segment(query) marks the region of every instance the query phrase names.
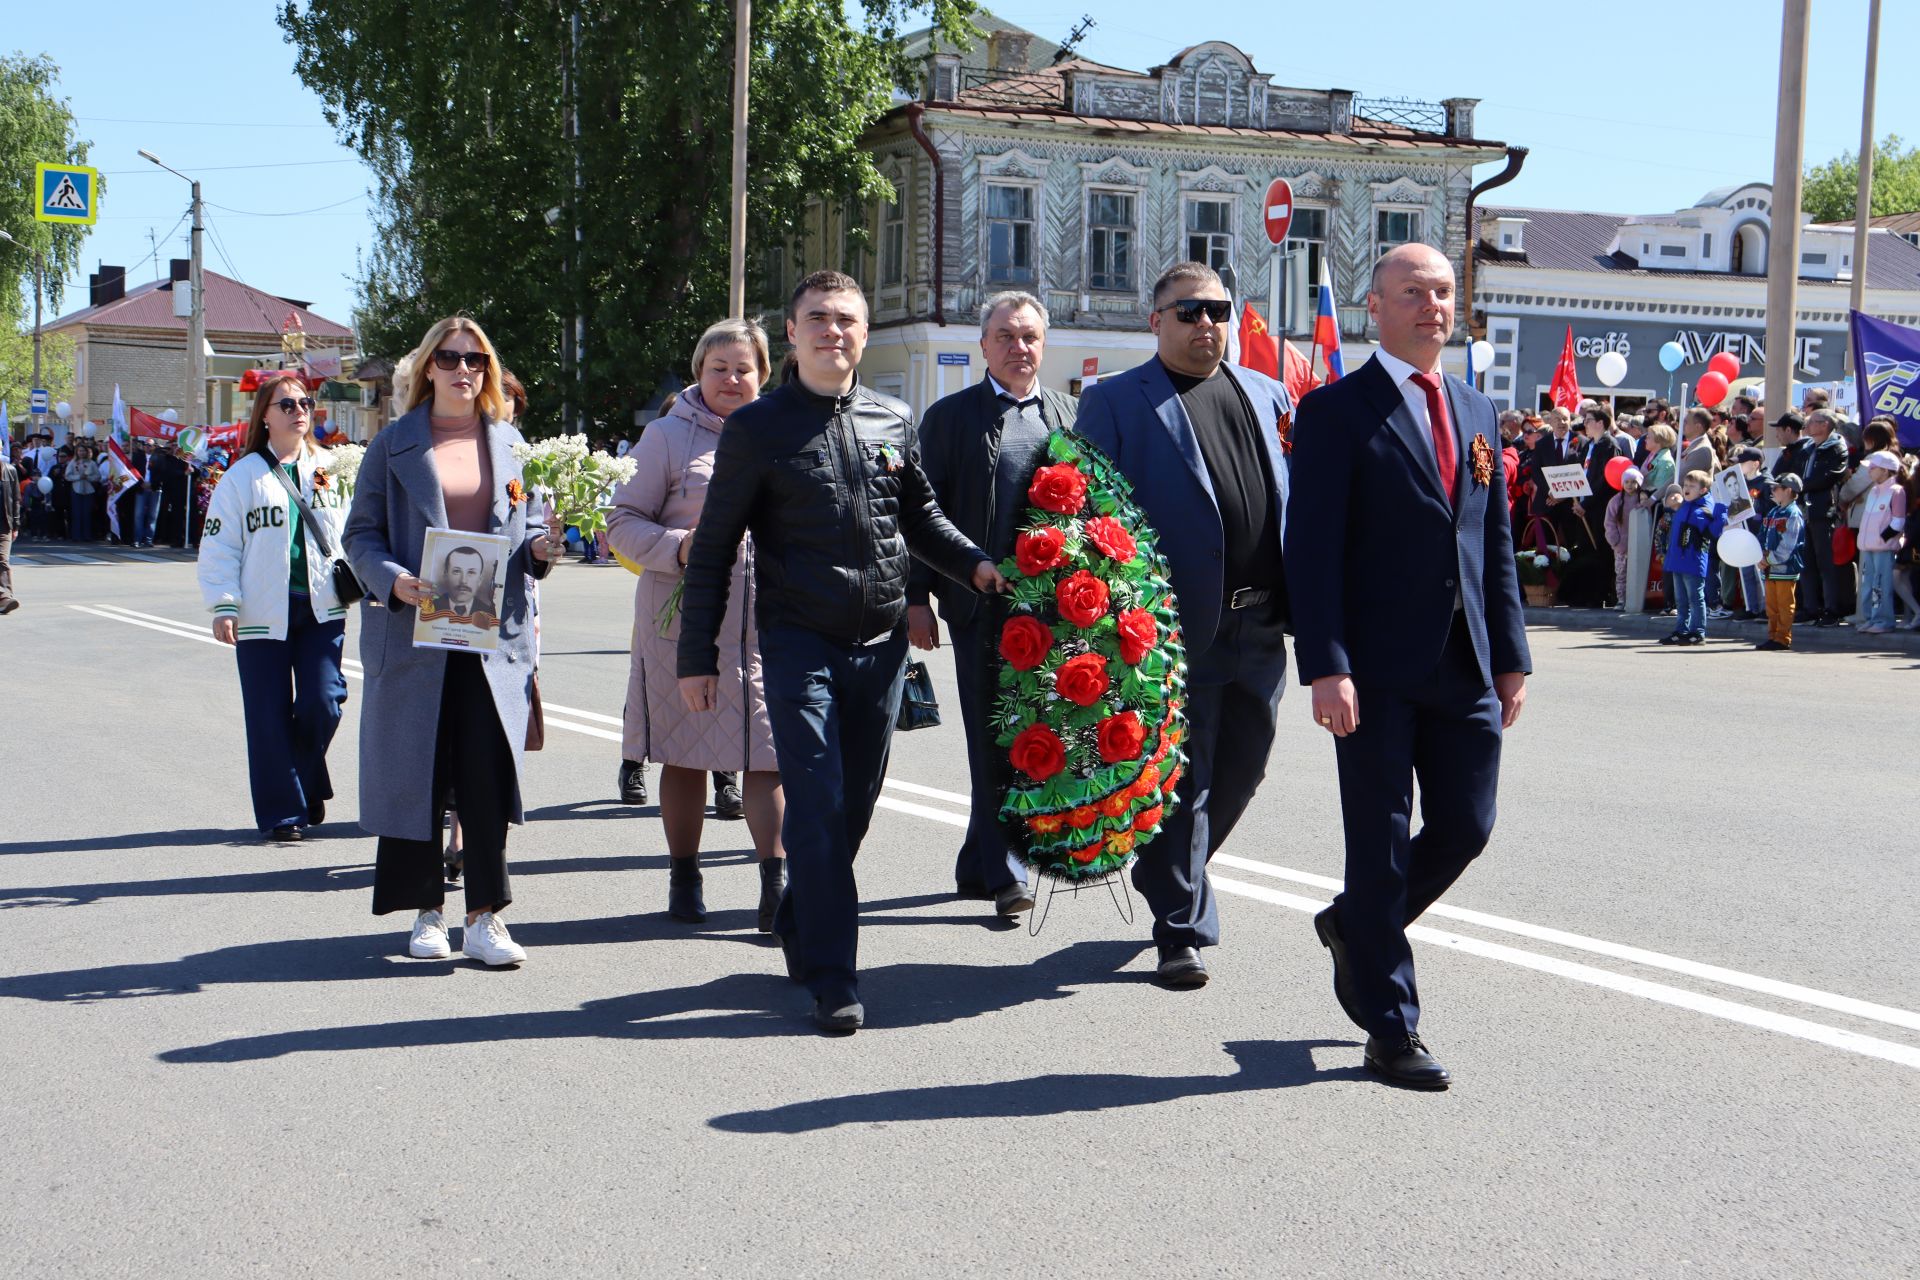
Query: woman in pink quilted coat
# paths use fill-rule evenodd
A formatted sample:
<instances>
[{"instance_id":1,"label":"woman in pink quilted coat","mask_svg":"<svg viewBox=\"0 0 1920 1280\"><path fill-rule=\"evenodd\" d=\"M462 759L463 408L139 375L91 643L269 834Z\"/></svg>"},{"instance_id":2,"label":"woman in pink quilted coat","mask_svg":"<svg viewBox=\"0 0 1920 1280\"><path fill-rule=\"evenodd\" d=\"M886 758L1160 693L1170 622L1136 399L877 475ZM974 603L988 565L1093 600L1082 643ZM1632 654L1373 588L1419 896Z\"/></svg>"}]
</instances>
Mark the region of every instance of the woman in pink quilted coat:
<instances>
[{"instance_id":1,"label":"woman in pink quilted coat","mask_svg":"<svg viewBox=\"0 0 1920 1280\"><path fill-rule=\"evenodd\" d=\"M639 464L635 475L616 492L606 536L620 554L644 568L636 588L634 637L625 712L624 756L661 763L660 808L671 860L668 911L675 918L698 923L706 918L699 854L709 771L743 771L746 818L760 868L759 930L768 933L786 879L780 835L784 804L763 690L750 540L736 562L722 638L719 699L715 715L687 713L676 679L679 591L685 559L703 506L722 425L731 412L755 399L771 368L766 337L757 322L727 319L708 328L696 346L692 365L697 384L684 390L666 415L649 424L629 455Z\"/></svg>"}]
</instances>

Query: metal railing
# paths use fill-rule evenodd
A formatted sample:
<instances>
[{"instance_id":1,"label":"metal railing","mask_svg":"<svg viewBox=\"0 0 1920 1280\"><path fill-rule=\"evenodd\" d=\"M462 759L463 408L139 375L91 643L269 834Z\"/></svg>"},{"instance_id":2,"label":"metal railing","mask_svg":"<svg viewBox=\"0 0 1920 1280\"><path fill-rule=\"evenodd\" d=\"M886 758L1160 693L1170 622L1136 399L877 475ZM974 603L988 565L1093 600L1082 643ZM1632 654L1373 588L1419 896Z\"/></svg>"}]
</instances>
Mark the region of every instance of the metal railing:
<instances>
[{"instance_id":1,"label":"metal railing","mask_svg":"<svg viewBox=\"0 0 1920 1280\"><path fill-rule=\"evenodd\" d=\"M1447 114L1445 108L1438 103L1402 98L1357 98L1354 103L1353 112L1356 117L1417 131L1442 135L1447 134Z\"/></svg>"},{"instance_id":2,"label":"metal railing","mask_svg":"<svg viewBox=\"0 0 1920 1280\"><path fill-rule=\"evenodd\" d=\"M979 105L1060 109L1064 107L1063 81L1056 77L1029 72L1013 72L994 70L962 69L960 75L960 93Z\"/></svg>"}]
</instances>

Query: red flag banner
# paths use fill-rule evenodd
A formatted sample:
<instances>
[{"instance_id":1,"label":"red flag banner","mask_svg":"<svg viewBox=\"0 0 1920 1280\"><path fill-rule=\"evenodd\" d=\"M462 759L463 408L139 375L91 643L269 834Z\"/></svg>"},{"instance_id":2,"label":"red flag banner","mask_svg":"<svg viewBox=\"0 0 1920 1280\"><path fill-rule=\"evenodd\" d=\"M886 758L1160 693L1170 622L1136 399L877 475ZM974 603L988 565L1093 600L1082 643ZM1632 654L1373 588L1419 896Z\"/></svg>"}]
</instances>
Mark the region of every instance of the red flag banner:
<instances>
[{"instance_id":1,"label":"red flag banner","mask_svg":"<svg viewBox=\"0 0 1920 1280\"><path fill-rule=\"evenodd\" d=\"M1578 411L1581 395L1575 364L1573 337L1570 324L1567 328L1564 345L1551 381L1549 393L1553 405L1567 410L1570 414Z\"/></svg>"},{"instance_id":2,"label":"red flag banner","mask_svg":"<svg viewBox=\"0 0 1920 1280\"><path fill-rule=\"evenodd\" d=\"M171 422L129 406L127 410L130 434L135 437L159 440L171 442L176 438L180 429L180 424Z\"/></svg>"},{"instance_id":3,"label":"red flag banner","mask_svg":"<svg viewBox=\"0 0 1920 1280\"><path fill-rule=\"evenodd\" d=\"M1298 405L1304 395L1319 385L1318 380L1313 376L1311 362L1291 341L1282 341L1283 374L1282 380L1294 404Z\"/></svg>"},{"instance_id":4,"label":"red flag banner","mask_svg":"<svg viewBox=\"0 0 1920 1280\"><path fill-rule=\"evenodd\" d=\"M1243 303L1239 332L1240 344L1239 364L1277 379L1280 375L1279 348L1266 323L1251 302Z\"/></svg>"}]
</instances>

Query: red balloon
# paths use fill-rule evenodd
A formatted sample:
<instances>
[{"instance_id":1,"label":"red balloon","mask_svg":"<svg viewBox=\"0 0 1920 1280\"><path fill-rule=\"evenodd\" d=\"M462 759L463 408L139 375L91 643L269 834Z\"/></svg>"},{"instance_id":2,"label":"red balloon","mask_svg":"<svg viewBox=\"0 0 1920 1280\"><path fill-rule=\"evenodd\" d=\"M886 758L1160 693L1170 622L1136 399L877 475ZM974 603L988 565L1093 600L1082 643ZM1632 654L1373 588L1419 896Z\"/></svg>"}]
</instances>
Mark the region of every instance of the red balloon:
<instances>
[{"instance_id":1,"label":"red balloon","mask_svg":"<svg viewBox=\"0 0 1920 1280\"><path fill-rule=\"evenodd\" d=\"M1622 478L1625 472L1633 467L1632 459L1625 456L1617 456L1606 464L1605 473L1605 479L1610 486L1617 490L1622 488Z\"/></svg>"},{"instance_id":2,"label":"red balloon","mask_svg":"<svg viewBox=\"0 0 1920 1280\"><path fill-rule=\"evenodd\" d=\"M1709 407L1717 406L1726 398L1729 388L1728 377L1717 371L1709 371L1702 376L1697 388L1697 398L1702 405Z\"/></svg>"},{"instance_id":3,"label":"red balloon","mask_svg":"<svg viewBox=\"0 0 1920 1280\"><path fill-rule=\"evenodd\" d=\"M1708 362L1707 367L1708 373L1718 373L1727 384L1739 377L1741 367L1738 359L1730 353L1724 351L1714 355ZM1709 405L1718 401L1707 401Z\"/></svg>"}]
</instances>

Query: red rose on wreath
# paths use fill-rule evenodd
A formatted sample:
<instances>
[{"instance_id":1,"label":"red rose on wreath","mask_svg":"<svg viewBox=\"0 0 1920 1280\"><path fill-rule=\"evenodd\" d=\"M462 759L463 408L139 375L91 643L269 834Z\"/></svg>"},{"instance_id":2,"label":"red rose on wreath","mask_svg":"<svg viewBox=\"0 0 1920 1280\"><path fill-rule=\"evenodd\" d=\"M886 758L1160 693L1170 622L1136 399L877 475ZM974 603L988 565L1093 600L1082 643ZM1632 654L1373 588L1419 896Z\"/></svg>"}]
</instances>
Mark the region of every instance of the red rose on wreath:
<instances>
[{"instance_id":1,"label":"red rose on wreath","mask_svg":"<svg viewBox=\"0 0 1920 1280\"><path fill-rule=\"evenodd\" d=\"M1102 815L1111 818L1118 818L1124 815L1131 803L1132 798L1126 791L1122 790L1113 794L1101 801L1097 807Z\"/></svg>"},{"instance_id":2,"label":"red rose on wreath","mask_svg":"<svg viewBox=\"0 0 1920 1280\"><path fill-rule=\"evenodd\" d=\"M1108 611L1109 592L1105 583L1088 571L1081 569L1059 583L1056 589L1056 599L1061 616L1073 625L1084 628L1091 626Z\"/></svg>"},{"instance_id":3,"label":"red rose on wreath","mask_svg":"<svg viewBox=\"0 0 1920 1280\"><path fill-rule=\"evenodd\" d=\"M1076 515L1084 503L1089 478L1073 464L1063 463L1037 469L1029 489L1028 498L1036 506L1048 511L1063 515Z\"/></svg>"},{"instance_id":4,"label":"red rose on wreath","mask_svg":"<svg viewBox=\"0 0 1920 1280\"><path fill-rule=\"evenodd\" d=\"M1081 806L1069 812L1066 816L1068 825L1077 830L1083 830L1093 825L1098 819L1098 812L1091 806Z\"/></svg>"},{"instance_id":5,"label":"red rose on wreath","mask_svg":"<svg viewBox=\"0 0 1920 1280\"><path fill-rule=\"evenodd\" d=\"M1158 638L1158 624L1153 615L1144 609L1131 609L1121 613L1118 618L1118 634L1121 659L1129 665L1138 665L1153 648Z\"/></svg>"},{"instance_id":6,"label":"red rose on wreath","mask_svg":"<svg viewBox=\"0 0 1920 1280\"><path fill-rule=\"evenodd\" d=\"M1156 763L1149 763L1135 782L1129 789L1129 793L1136 798L1143 798L1157 791L1161 780L1161 775Z\"/></svg>"},{"instance_id":7,"label":"red rose on wreath","mask_svg":"<svg viewBox=\"0 0 1920 1280\"><path fill-rule=\"evenodd\" d=\"M1064 746L1057 734L1045 724L1034 724L1022 731L1010 747L1010 760L1013 766L1025 773L1036 782L1041 782L1057 773L1064 767L1066 754Z\"/></svg>"},{"instance_id":8,"label":"red rose on wreath","mask_svg":"<svg viewBox=\"0 0 1920 1280\"><path fill-rule=\"evenodd\" d=\"M1070 855L1076 862L1089 863L1100 855L1105 841L1096 841L1091 844L1071 851Z\"/></svg>"},{"instance_id":9,"label":"red rose on wreath","mask_svg":"<svg viewBox=\"0 0 1920 1280\"><path fill-rule=\"evenodd\" d=\"M1136 837L1133 831L1129 830L1111 835L1107 839L1107 847L1112 851L1118 853L1126 853L1131 852L1134 846Z\"/></svg>"},{"instance_id":10,"label":"red rose on wreath","mask_svg":"<svg viewBox=\"0 0 1920 1280\"><path fill-rule=\"evenodd\" d=\"M1110 682L1106 669L1106 660L1100 654L1088 653L1067 660L1056 670L1054 688L1059 696L1082 707L1091 706L1107 692Z\"/></svg>"},{"instance_id":11,"label":"red rose on wreath","mask_svg":"<svg viewBox=\"0 0 1920 1280\"><path fill-rule=\"evenodd\" d=\"M1065 532L1049 525L1022 533L1016 540L1014 551L1017 567L1024 576L1033 577L1057 567L1064 558Z\"/></svg>"},{"instance_id":12,"label":"red rose on wreath","mask_svg":"<svg viewBox=\"0 0 1920 1280\"><path fill-rule=\"evenodd\" d=\"M1146 832L1151 830L1163 820L1164 814L1164 806L1156 805L1136 816L1133 823L1133 830L1140 832Z\"/></svg>"},{"instance_id":13,"label":"red rose on wreath","mask_svg":"<svg viewBox=\"0 0 1920 1280\"><path fill-rule=\"evenodd\" d=\"M1104 554L1115 561L1124 564L1133 560L1137 552L1137 545L1133 537L1119 521L1109 516L1102 516L1086 522L1085 531L1087 538Z\"/></svg>"},{"instance_id":14,"label":"red rose on wreath","mask_svg":"<svg viewBox=\"0 0 1920 1280\"><path fill-rule=\"evenodd\" d=\"M1053 635L1049 628L1030 615L1019 615L1012 618L1004 625L999 646L1000 655L1015 669L1023 672L1032 670L1040 666L1053 646Z\"/></svg>"},{"instance_id":15,"label":"red rose on wreath","mask_svg":"<svg viewBox=\"0 0 1920 1280\"><path fill-rule=\"evenodd\" d=\"M1105 718L1100 722L1097 732L1098 751L1103 761L1111 764L1137 759L1144 744L1145 730L1135 712L1125 711Z\"/></svg>"},{"instance_id":16,"label":"red rose on wreath","mask_svg":"<svg viewBox=\"0 0 1920 1280\"><path fill-rule=\"evenodd\" d=\"M1040 815L1028 819L1028 826L1032 831L1042 834L1051 834L1059 832L1064 825L1064 819L1058 815Z\"/></svg>"}]
</instances>

